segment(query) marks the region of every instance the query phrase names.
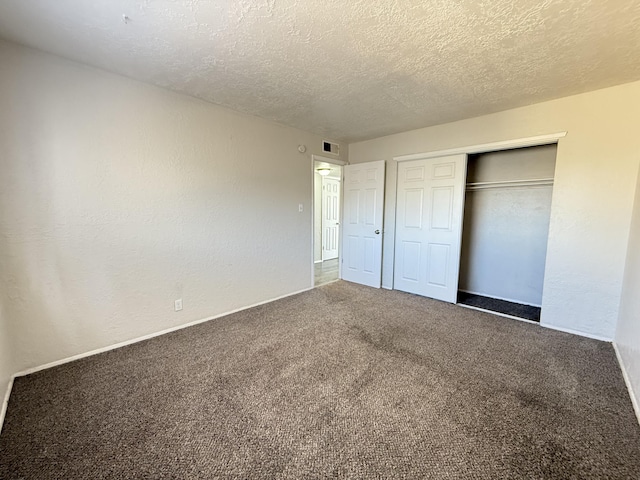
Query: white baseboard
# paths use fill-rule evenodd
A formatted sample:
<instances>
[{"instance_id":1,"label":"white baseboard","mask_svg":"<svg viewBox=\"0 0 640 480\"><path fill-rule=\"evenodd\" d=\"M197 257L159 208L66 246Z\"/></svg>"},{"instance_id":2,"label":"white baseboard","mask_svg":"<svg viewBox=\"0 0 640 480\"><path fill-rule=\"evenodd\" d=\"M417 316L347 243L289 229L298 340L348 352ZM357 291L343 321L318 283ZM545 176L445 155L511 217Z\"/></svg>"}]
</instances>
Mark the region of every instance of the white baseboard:
<instances>
[{"instance_id":1,"label":"white baseboard","mask_svg":"<svg viewBox=\"0 0 640 480\"><path fill-rule=\"evenodd\" d=\"M562 332L576 335L593 339L608 342L612 342L612 338L594 334L584 332L580 331L552 325L548 324L540 323L542 327Z\"/></svg>"},{"instance_id":2,"label":"white baseboard","mask_svg":"<svg viewBox=\"0 0 640 480\"><path fill-rule=\"evenodd\" d=\"M0 408L0 433L1 433L4 421L5 416L7 411L8 403L14 381L15 375L12 375L10 378L6 393L5 393L2 405Z\"/></svg>"},{"instance_id":3,"label":"white baseboard","mask_svg":"<svg viewBox=\"0 0 640 480\"><path fill-rule=\"evenodd\" d=\"M316 260L315 259L314 264L322 263L324 261L322 260Z\"/></svg>"},{"instance_id":4,"label":"white baseboard","mask_svg":"<svg viewBox=\"0 0 640 480\"><path fill-rule=\"evenodd\" d=\"M210 317L183 324L139 337L114 344L65 358L42 365L18 372L12 377L18 377L27 375L87 357L126 346L189 327L203 323L235 313L305 292L311 290L311 287L294 292L233 310Z\"/></svg>"},{"instance_id":5,"label":"white baseboard","mask_svg":"<svg viewBox=\"0 0 640 480\"><path fill-rule=\"evenodd\" d=\"M635 395L631 382L621 355L618 349L617 345L615 341L613 341L612 344L627 388L631 401L634 410L638 421L640 425L640 404L639 400Z\"/></svg>"}]
</instances>

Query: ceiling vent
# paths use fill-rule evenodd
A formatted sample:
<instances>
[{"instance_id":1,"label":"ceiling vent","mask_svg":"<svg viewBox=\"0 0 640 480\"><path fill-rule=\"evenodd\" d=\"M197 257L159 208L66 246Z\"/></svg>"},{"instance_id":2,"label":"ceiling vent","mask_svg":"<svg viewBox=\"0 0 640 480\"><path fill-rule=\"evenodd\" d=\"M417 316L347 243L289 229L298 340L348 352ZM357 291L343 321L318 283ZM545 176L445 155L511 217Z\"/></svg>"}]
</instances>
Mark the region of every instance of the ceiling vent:
<instances>
[{"instance_id":1,"label":"ceiling vent","mask_svg":"<svg viewBox=\"0 0 640 480\"><path fill-rule=\"evenodd\" d=\"M326 141L322 141L322 152L327 153L338 156L339 154L339 145L337 144Z\"/></svg>"}]
</instances>

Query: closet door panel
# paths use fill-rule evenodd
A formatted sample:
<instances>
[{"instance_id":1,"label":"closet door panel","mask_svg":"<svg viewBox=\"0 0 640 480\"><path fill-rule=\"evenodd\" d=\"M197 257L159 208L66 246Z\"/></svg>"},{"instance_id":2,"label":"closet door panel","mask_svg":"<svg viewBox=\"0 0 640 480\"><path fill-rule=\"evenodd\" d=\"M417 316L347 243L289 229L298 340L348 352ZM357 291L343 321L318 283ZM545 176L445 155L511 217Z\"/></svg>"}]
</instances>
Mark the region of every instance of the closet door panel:
<instances>
[{"instance_id":1,"label":"closet door panel","mask_svg":"<svg viewBox=\"0 0 640 480\"><path fill-rule=\"evenodd\" d=\"M448 272L450 252L450 246L443 244L436 244L432 243L428 245L428 250L427 271L428 275L427 282L429 286L434 287L446 288L448 279Z\"/></svg>"},{"instance_id":2,"label":"closet door panel","mask_svg":"<svg viewBox=\"0 0 640 480\"><path fill-rule=\"evenodd\" d=\"M404 228L422 229L423 208L424 200L424 189L408 189L405 193L404 218Z\"/></svg>"},{"instance_id":3,"label":"closet door panel","mask_svg":"<svg viewBox=\"0 0 640 480\"><path fill-rule=\"evenodd\" d=\"M432 189L431 214L431 224L430 226L432 230L440 230L451 231L452 227L453 211L454 188L450 186L445 187L437 187Z\"/></svg>"},{"instance_id":4,"label":"closet door panel","mask_svg":"<svg viewBox=\"0 0 640 480\"><path fill-rule=\"evenodd\" d=\"M458 275L459 270L466 164L466 155L457 155L448 157L399 162L398 175L396 233L396 246L394 272L394 288L454 303L457 299Z\"/></svg>"},{"instance_id":5,"label":"closet door panel","mask_svg":"<svg viewBox=\"0 0 640 480\"><path fill-rule=\"evenodd\" d=\"M419 272L420 254L421 246L420 242L403 241L401 245L402 253L402 280L412 282L418 283L419 279Z\"/></svg>"}]
</instances>

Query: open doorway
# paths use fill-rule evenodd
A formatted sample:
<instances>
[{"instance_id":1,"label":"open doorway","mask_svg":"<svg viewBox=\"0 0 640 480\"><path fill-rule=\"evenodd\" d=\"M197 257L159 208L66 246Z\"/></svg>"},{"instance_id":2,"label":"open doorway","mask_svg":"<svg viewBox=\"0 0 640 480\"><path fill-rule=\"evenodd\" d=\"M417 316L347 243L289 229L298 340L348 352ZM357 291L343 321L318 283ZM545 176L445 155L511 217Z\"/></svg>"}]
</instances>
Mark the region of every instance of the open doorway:
<instances>
[{"instance_id":1,"label":"open doorway","mask_svg":"<svg viewBox=\"0 0 640 480\"><path fill-rule=\"evenodd\" d=\"M339 276L339 263L340 231L342 187L342 166L323 160L314 159L314 286L322 285L337 280Z\"/></svg>"}]
</instances>

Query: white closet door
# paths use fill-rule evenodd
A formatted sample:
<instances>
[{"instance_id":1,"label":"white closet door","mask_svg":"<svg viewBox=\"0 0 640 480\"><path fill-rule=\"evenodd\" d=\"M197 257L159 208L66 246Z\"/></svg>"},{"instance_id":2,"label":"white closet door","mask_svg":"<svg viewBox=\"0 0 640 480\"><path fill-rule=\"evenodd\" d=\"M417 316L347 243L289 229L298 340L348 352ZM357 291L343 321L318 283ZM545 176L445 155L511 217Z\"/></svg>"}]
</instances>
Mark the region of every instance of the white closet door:
<instances>
[{"instance_id":1,"label":"white closet door","mask_svg":"<svg viewBox=\"0 0 640 480\"><path fill-rule=\"evenodd\" d=\"M436 158L399 162L398 167L398 176L394 278L394 288L400 290L454 303L457 299L466 170L466 154Z\"/></svg>"},{"instance_id":2,"label":"white closet door","mask_svg":"<svg viewBox=\"0 0 640 480\"><path fill-rule=\"evenodd\" d=\"M342 268L341 273L342 279L378 288L381 287L383 209L384 191L385 165L384 161L371 162L345 166L343 183L344 195Z\"/></svg>"}]
</instances>

